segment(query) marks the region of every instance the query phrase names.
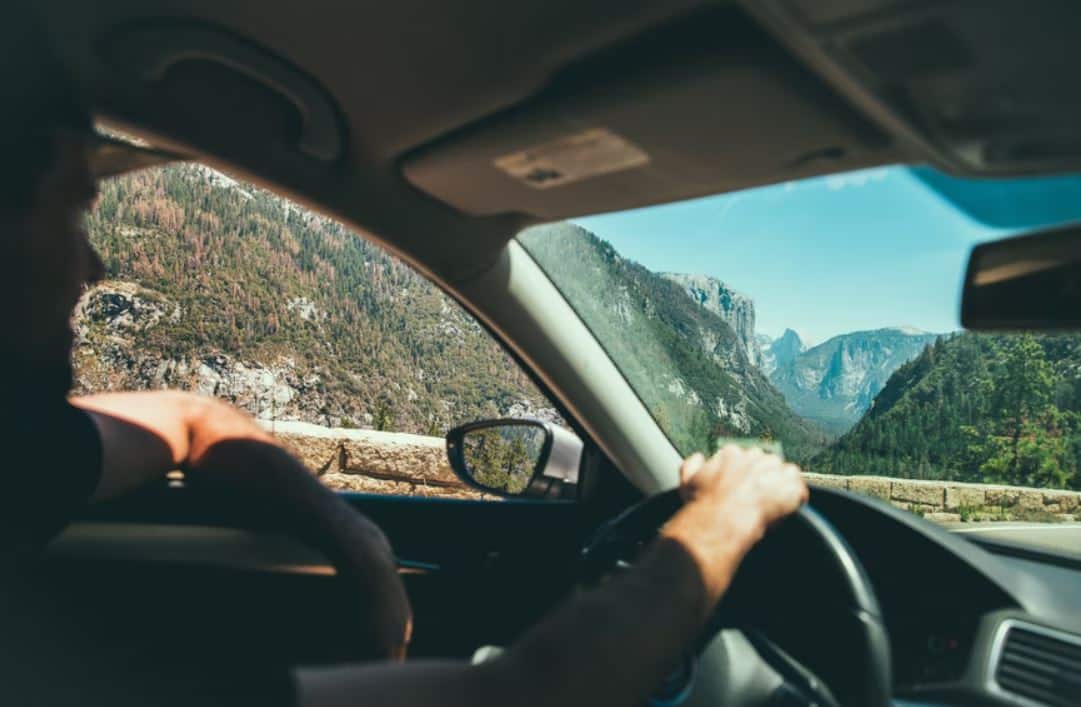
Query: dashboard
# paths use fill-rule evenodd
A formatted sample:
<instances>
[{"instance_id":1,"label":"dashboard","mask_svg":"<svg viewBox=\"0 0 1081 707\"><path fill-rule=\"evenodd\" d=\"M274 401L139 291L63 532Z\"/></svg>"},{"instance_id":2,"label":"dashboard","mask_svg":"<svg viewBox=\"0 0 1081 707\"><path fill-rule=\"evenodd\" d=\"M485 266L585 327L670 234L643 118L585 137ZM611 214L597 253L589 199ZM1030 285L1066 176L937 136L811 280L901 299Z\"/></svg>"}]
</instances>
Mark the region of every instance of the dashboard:
<instances>
[{"instance_id":1,"label":"dashboard","mask_svg":"<svg viewBox=\"0 0 1081 707\"><path fill-rule=\"evenodd\" d=\"M848 541L874 586L890 638L895 705L950 705L1081 706L1081 566L995 553L917 517L870 498L826 489L813 489L812 504ZM193 612L170 614L168 631L238 623L236 616L207 615L208 602L192 601L199 591L233 592L238 599L222 606L251 608L250 623L230 632L249 650L257 643L265 653L277 645L291 663L342 659L352 639L347 628L329 630L341 625L336 602L315 599L329 595L328 578L314 572L326 562L310 550L273 540L268 534L182 526L136 530L137 514L124 523L96 522L73 528L52 547L52 559L60 561L62 586L80 587L81 596L96 577L103 586L93 609L100 614L103 601L116 596L116 585L151 588L136 593L154 604L177 594L176 604ZM525 565L506 568L507 596L523 597L531 585L534 594L551 599L560 595L557 586L540 591L535 585L559 559L573 553L577 535L569 530L560 544L536 528L571 528L572 508L458 503L418 504L392 499L357 499L357 507L391 530L406 555L446 565L446 571L407 575L418 610L424 610L430 638L452 637L471 646L510 641L519 631L507 615L527 626L543 608L497 614L499 627L478 632L475 620L491 608L470 610L478 582L490 584L503 576L448 569L461 564L452 553L477 545L467 539L482 536L522 549ZM748 695L767 695L775 686L739 630L725 631L713 656L703 656L698 676L700 698L687 705L748 704ZM812 594L813 577L799 585L773 583L780 601L792 601L794 593L811 608L822 608L826 594ZM813 650L841 651L845 645L834 638L822 611ZM438 643L424 653L433 656L461 655L460 646ZM278 617L269 627L251 596L265 597L266 610ZM139 508L157 523L170 517L160 509ZM282 605L306 607L299 613L274 611ZM492 526L504 529L497 537L481 533ZM123 594L120 609L130 611L130 596ZM449 531L434 535L422 530L435 526ZM463 626L439 625L460 618ZM546 568L531 575L522 567ZM299 648L318 653L294 655Z\"/></svg>"},{"instance_id":2,"label":"dashboard","mask_svg":"<svg viewBox=\"0 0 1081 707\"><path fill-rule=\"evenodd\" d=\"M893 661L894 695L913 704L972 704L1071 707L1081 706L1081 566L997 554L921 519L877 501L839 491L815 489L811 502L847 539L867 571L876 590L890 637Z\"/></svg>"}]
</instances>

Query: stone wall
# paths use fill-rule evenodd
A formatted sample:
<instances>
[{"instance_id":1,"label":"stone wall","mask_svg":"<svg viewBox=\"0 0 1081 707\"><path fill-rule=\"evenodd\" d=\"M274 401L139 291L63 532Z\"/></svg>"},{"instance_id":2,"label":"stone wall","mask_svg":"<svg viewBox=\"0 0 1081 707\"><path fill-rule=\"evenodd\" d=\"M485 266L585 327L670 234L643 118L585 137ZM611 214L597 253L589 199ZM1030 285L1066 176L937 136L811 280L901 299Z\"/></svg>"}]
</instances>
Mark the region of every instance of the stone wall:
<instances>
[{"instance_id":1,"label":"stone wall","mask_svg":"<svg viewBox=\"0 0 1081 707\"><path fill-rule=\"evenodd\" d=\"M806 477L809 483L822 486L845 489L883 499L898 507L918 513L932 520L943 522L1002 520L1065 521L1081 520L1081 492L1024 488L997 485L901 479L876 476L841 476L807 473Z\"/></svg>"},{"instance_id":2,"label":"stone wall","mask_svg":"<svg viewBox=\"0 0 1081 707\"><path fill-rule=\"evenodd\" d=\"M265 428L272 432L306 464L327 485L336 490L401 495L460 498L480 498L484 496L471 490L459 481L449 466L443 438L397 433L323 427L311 424L294 422L261 422Z\"/></svg>"},{"instance_id":3,"label":"stone wall","mask_svg":"<svg viewBox=\"0 0 1081 707\"><path fill-rule=\"evenodd\" d=\"M262 422L264 426L280 439L332 489L369 493L458 498L484 498L461 483L450 468L443 438L398 433L332 428L297 422ZM1081 520L1081 492L1033 489L1006 486L913 480L874 476L839 476L809 473L805 475L810 484L844 489L881 498L899 507L941 522L993 520L1023 520L1060 521Z\"/></svg>"}]
</instances>

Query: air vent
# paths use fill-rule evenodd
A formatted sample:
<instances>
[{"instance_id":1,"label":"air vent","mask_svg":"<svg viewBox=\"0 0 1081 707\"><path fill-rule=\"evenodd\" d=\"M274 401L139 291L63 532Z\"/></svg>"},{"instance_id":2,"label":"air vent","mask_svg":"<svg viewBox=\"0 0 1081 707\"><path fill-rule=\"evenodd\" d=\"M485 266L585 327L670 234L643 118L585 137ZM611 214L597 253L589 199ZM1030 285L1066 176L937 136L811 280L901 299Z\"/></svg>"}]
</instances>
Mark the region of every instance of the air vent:
<instances>
[{"instance_id":1,"label":"air vent","mask_svg":"<svg viewBox=\"0 0 1081 707\"><path fill-rule=\"evenodd\" d=\"M1081 637L1029 624L1007 621L1001 629L999 646L992 658L993 682L999 691L1024 700L1023 704L1053 707L1076 707L1081 704Z\"/></svg>"}]
</instances>

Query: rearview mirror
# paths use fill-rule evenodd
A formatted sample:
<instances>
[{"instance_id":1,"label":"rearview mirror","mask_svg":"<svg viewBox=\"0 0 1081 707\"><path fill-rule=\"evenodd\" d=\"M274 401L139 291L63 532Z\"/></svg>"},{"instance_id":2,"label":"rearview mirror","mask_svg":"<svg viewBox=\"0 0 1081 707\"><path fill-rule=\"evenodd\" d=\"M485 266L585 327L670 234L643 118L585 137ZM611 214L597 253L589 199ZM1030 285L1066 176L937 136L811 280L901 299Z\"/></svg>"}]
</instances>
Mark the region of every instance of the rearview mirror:
<instances>
[{"instance_id":1,"label":"rearview mirror","mask_svg":"<svg viewBox=\"0 0 1081 707\"><path fill-rule=\"evenodd\" d=\"M503 419L479 421L458 427L447 434L447 451L450 464L458 478L471 487L484 492L502 496L564 499L576 496L582 443L574 434L562 428L543 421L527 419Z\"/></svg>"},{"instance_id":2,"label":"rearview mirror","mask_svg":"<svg viewBox=\"0 0 1081 707\"><path fill-rule=\"evenodd\" d=\"M963 327L973 330L1064 330L1081 329L1081 227L1071 226L1032 235L1010 238L976 246L971 253L963 290L961 319Z\"/></svg>"}]
</instances>

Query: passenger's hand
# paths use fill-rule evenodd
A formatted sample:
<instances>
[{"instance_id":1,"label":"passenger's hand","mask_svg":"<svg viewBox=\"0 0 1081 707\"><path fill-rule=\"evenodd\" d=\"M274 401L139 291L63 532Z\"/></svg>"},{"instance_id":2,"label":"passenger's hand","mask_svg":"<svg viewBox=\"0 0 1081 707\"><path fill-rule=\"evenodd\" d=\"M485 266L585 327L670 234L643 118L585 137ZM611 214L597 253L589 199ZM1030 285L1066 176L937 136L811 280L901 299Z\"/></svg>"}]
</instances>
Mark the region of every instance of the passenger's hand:
<instances>
[{"instance_id":1,"label":"passenger's hand","mask_svg":"<svg viewBox=\"0 0 1081 707\"><path fill-rule=\"evenodd\" d=\"M662 531L662 535L680 543L697 562L706 592L703 610L709 612L725 590L741 560L771 524L797 510L808 499L808 490L798 467L760 449L745 449L729 445L707 460L701 453L685 459L680 469L681 491L685 504Z\"/></svg>"}]
</instances>

